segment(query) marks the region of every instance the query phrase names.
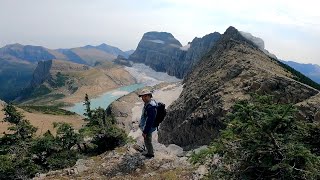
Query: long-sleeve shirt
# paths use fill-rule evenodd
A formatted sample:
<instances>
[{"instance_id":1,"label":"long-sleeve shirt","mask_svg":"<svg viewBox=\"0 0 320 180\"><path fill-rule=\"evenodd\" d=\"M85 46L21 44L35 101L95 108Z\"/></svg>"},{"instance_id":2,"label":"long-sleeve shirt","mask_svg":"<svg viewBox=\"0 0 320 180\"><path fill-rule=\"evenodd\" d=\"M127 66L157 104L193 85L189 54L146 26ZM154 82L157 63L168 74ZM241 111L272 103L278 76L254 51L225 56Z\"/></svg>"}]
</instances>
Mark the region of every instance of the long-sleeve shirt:
<instances>
[{"instance_id":1,"label":"long-sleeve shirt","mask_svg":"<svg viewBox=\"0 0 320 180\"><path fill-rule=\"evenodd\" d=\"M150 102L145 104L142 110L142 113L139 125L140 128L144 134L148 134L153 132L157 129L153 127L152 127L154 123L156 116L156 109L157 105L155 101L155 100L152 99Z\"/></svg>"}]
</instances>

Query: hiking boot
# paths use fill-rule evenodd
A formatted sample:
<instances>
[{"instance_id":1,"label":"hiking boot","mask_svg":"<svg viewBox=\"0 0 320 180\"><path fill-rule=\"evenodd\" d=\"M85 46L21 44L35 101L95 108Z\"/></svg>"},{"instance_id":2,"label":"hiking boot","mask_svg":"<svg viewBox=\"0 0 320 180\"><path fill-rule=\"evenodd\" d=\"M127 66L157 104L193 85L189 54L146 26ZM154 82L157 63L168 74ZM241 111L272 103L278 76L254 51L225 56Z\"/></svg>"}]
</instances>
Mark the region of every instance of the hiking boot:
<instances>
[{"instance_id":1,"label":"hiking boot","mask_svg":"<svg viewBox=\"0 0 320 180\"><path fill-rule=\"evenodd\" d=\"M150 154L143 154L143 156L144 156L148 159L150 159L154 157L154 155Z\"/></svg>"}]
</instances>

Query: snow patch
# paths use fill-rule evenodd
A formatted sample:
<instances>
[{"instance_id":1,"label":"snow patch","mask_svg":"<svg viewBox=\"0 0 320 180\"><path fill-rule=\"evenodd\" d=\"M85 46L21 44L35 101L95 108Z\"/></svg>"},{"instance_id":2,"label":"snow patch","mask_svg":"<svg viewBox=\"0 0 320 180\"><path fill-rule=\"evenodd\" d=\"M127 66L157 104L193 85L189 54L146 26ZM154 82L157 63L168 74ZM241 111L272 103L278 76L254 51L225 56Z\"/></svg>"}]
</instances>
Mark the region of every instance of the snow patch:
<instances>
[{"instance_id":1,"label":"snow patch","mask_svg":"<svg viewBox=\"0 0 320 180\"><path fill-rule=\"evenodd\" d=\"M161 44L165 44L165 42L161 40L155 39L157 40L148 40L148 41Z\"/></svg>"}]
</instances>

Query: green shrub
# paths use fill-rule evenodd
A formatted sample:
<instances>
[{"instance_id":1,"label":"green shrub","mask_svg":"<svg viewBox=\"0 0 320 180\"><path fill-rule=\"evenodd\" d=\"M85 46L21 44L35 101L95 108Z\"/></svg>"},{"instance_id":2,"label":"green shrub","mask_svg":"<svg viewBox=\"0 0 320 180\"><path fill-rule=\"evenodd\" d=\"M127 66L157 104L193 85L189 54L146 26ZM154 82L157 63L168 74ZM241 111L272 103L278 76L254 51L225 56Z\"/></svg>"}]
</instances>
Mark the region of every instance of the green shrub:
<instances>
[{"instance_id":1,"label":"green shrub","mask_svg":"<svg viewBox=\"0 0 320 180\"><path fill-rule=\"evenodd\" d=\"M215 154L219 154L222 163L215 168L211 169L210 178L217 179L320 179L320 158L311 147L320 146L319 141L311 139L306 141L315 130L319 132L320 130L319 126L312 126L307 122L302 122L294 118L295 109L292 105L284 104L274 104L270 96L255 96L252 100L239 102L234 105L232 113L228 115L226 122L227 128L221 131L221 136L214 141L208 151L201 154L206 158L211 157ZM199 157L194 156L195 162L199 162ZM316 128L311 131L310 127Z\"/></svg>"},{"instance_id":2,"label":"green shrub","mask_svg":"<svg viewBox=\"0 0 320 180\"><path fill-rule=\"evenodd\" d=\"M54 170L61 169L75 165L76 162L79 157L79 153L75 151L71 150L63 150L65 151L60 151L62 152L55 153L48 157L48 167L51 169L49 170Z\"/></svg>"},{"instance_id":3,"label":"green shrub","mask_svg":"<svg viewBox=\"0 0 320 180\"><path fill-rule=\"evenodd\" d=\"M57 73L54 79L50 79L49 82L49 84L52 86L50 87L57 88L65 86L67 80L69 79L67 75L63 75L61 72L57 72Z\"/></svg>"},{"instance_id":4,"label":"green shrub","mask_svg":"<svg viewBox=\"0 0 320 180\"><path fill-rule=\"evenodd\" d=\"M59 108L60 107L56 105L52 106L48 106L27 105L17 106L20 108L21 108L26 111L31 113L34 112L40 112L45 114L60 115L75 115L75 113Z\"/></svg>"}]
</instances>

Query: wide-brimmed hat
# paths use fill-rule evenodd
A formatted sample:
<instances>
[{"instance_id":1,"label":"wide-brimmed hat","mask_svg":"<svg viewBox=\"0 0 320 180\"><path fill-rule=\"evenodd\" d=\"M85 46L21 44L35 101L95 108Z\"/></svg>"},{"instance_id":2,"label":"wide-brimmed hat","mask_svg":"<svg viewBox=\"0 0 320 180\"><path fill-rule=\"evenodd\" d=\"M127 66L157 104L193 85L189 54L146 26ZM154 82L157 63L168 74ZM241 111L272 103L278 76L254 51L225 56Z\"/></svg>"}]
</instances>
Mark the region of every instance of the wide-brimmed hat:
<instances>
[{"instance_id":1,"label":"wide-brimmed hat","mask_svg":"<svg viewBox=\"0 0 320 180\"><path fill-rule=\"evenodd\" d=\"M141 97L141 96L149 94L152 95L152 91L151 91L147 89L143 89L139 94L138 92L138 96Z\"/></svg>"}]
</instances>

